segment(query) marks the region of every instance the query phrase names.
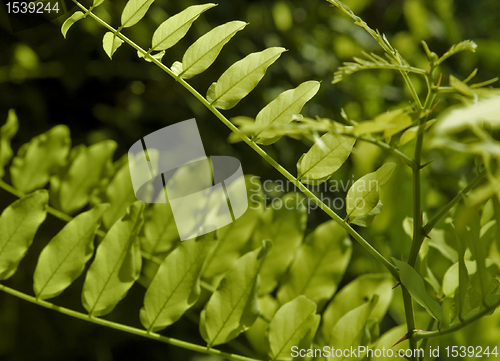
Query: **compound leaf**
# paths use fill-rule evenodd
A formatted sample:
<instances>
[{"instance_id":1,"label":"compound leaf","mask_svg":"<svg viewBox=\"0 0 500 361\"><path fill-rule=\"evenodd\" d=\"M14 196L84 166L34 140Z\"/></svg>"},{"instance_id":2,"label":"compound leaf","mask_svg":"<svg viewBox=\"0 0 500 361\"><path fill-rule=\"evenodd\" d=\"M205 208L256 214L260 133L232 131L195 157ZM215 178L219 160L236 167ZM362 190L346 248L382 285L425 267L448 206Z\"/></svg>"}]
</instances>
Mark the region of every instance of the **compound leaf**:
<instances>
[{"instance_id":1,"label":"compound leaf","mask_svg":"<svg viewBox=\"0 0 500 361\"><path fill-rule=\"evenodd\" d=\"M225 343L235 338L242 332L248 329L255 321L259 313L259 309L257 301L257 291L259 283L258 279L259 271L271 245L265 240L262 247L246 254L237 260L218 285L217 289L212 295L202 311L200 321L200 332L203 338L207 343L209 347Z\"/></svg>"},{"instance_id":2,"label":"compound leaf","mask_svg":"<svg viewBox=\"0 0 500 361\"><path fill-rule=\"evenodd\" d=\"M55 297L64 291L75 279L79 277L84 270L86 264L92 256L94 251L94 239L95 233L100 225L100 218L109 205L105 204L101 204L90 210L77 216L64 227L47 245L41 252L34 275L34 292L38 298L45 299Z\"/></svg>"},{"instance_id":3,"label":"compound leaf","mask_svg":"<svg viewBox=\"0 0 500 361\"><path fill-rule=\"evenodd\" d=\"M41 188L48 182L50 176L54 174L65 164L70 148L70 133L68 128L64 125L58 125L47 132L34 138L28 143L23 145L19 150L11 165L10 169L13 185L18 189L26 193L33 191L34 189Z\"/></svg>"},{"instance_id":4,"label":"compound leaf","mask_svg":"<svg viewBox=\"0 0 500 361\"><path fill-rule=\"evenodd\" d=\"M47 190L38 190L21 198L5 208L0 217L0 280L5 280L12 276L16 271L20 261L22 260L31 244L36 233L39 227L46 217L49 196Z\"/></svg>"},{"instance_id":5,"label":"compound leaf","mask_svg":"<svg viewBox=\"0 0 500 361\"><path fill-rule=\"evenodd\" d=\"M183 38L195 20L205 11L217 5L212 3L191 6L177 14L172 16L162 23L153 34L151 51L157 51L164 50L170 48Z\"/></svg>"},{"instance_id":6,"label":"compound leaf","mask_svg":"<svg viewBox=\"0 0 500 361\"><path fill-rule=\"evenodd\" d=\"M217 108L227 110L233 107L251 91L254 89L265 74L268 67L274 63L286 49L279 47L273 47L257 53L250 54L243 59L230 66L221 76L216 83L212 84L208 90L207 95L207 99L211 104Z\"/></svg>"},{"instance_id":7,"label":"compound leaf","mask_svg":"<svg viewBox=\"0 0 500 361\"><path fill-rule=\"evenodd\" d=\"M97 249L95 258L87 273L83 289L82 298L83 305L90 315L97 316L102 316L111 312L120 300L124 298L132 285L138 279L141 269L141 261L142 261L138 239L138 235L143 223L143 213L144 204L138 201L129 207L125 216L113 225Z\"/></svg>"},{"instance_id":8,"label":"compound leaf","mask_svg":"<svg viewBox=\"0 0 500 361\"><path fill-rule=\"evenodd\" d=\"M159 268L149 287L146 292L144 300L144 306L141 310L140 315L141 322L148 331L156 332L176 322L184 313L187 310L195 304L200 295L200 274L205 259L210 249L213 245L213 232L208 235L194 240L188 240L181 242L179 246L167 256Z\"/></svg>"},{"instance_id":9,"label":"compound leaf","mask_svg":"<svg viewBox=\"0 0 500 361\"><path fill-rule=\"evenodd\" d=\"M206 70L215 60L223 47L236 33L244 28L247 24L241 21L232 21L219 26L213 29L201 37L186 50L182 60L182 72L178 75L185 80Z\"/></svg>"},{"instance_id":10,"label":"compound leaf","mask_svg":"<svg viewBox=\"0 0 500 361\"><path fill-rule=\"evenodd\" d=\"M125 28L130 27L134 25L143 18L151 5L155 0L129 0L126 5L122 13L121 19L122 27Z\"/></svg>"},{"instance_id":11,"label":"compound leaf","mask_svg":"<svg viewBox=\"0 0 500 361\"><path fill-rule=\"evenodd\" d=\"M14 109L10 109L8 113L7 121L0 129L0 180L4 174L4 168L12 158L13 152L10 144L11 140L18 130L18 120Z\"/></svg>"}]
</instances>

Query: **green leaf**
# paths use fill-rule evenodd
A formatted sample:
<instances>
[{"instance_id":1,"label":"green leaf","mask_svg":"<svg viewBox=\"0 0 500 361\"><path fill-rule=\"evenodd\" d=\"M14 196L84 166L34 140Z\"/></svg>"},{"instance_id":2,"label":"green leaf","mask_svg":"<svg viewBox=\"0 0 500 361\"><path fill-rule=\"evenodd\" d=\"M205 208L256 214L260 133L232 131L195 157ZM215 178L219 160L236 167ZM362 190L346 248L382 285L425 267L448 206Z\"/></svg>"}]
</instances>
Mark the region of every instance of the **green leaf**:
<instances>
[{"instance_id":1,"label":"green leaf","mask_svg":"<svg viewBox=\"0 0 500 361\"><path fill-rule=\"evenodd\" d=\"M350 349L358 349L358 347L362 345L361 341L365 332L365 327L369 319L371 313L378 301L378 296L376 295L371 298L371 300L358 307L351 310L340 318L331 331L331 336L327 346L341 350ZM345 356L339 357L330 356L326 360L343 360ZM355 359L361 359L364 357L354 358Z\"/></svg>"},{"instance_id":2,"label":"green leaf","mask_svg":"<svg viewBox=\"0 0 500 361\"><path fill-rule=\"evenodd\" d=\"M283 283L279 289L277 296L280 304L284 304L294 299L299 295L303 295L317 304L319 309L323 309L324 304L333 296L343 276L350 259L352 251L352 245L345 231L335 221L331 220L320 225L309 235L299 249Z\"/></svg>"},{"instance_id":3,"label":"green leaf","mask_svg":"<svg viewBox=\"0 0 500 361\"><path fill-rule=\"evenodd\" d=\"M201 37L187 49L182 60L182 72L178 75L185 80L206 70L215 60L223 47L236 33L244 28L247 24L241 21L232 21L219 26L213 29Z\"/></svg>"},{"instance_id":4,"label":"green leaf","mask_svg":"<svg viewBox=\"0 0 500 361\"><path fill-rule=\"evenodd\" d=\"M265 261L260 274L262 278L262 283L259 292L261 295L272 292L277 286L293 259L295 252L302 242L307 220L306 206L304 205L305 199L300 193L288 193L267 209L264 215L263 223L258 229L261 233L256 235L256 240L267 239L271 240L273 246L268 257Z\"/></svg>"},{"instance_id":5,"label":"green leaf","mask_svg":"<svg viewBox=\"0 0 500 361\"><path fill-rule=\"evenodd\" d=\"M443 278L442 286L443 294L447 297L453 297L460 284L460 266L458 262L451 265L446 272ZM466 268L466 277L462 276L462 282L465 281L465 287L468 283L468 276L475 274L477 270L476 263L468 260L464 260Z\"/></svg>"},{"instance_id":6,"label":"green leaf","mask_svg":"<svg viewBox=\"0 0 500 361\"><path fill-rule=\"evenodd\" d=\"M117 146L116 142L111 140L107 140L82 149L71 163L67 172L61 179L59 191L59 202L62 210L66 213L71 214L80 209L88 203L91 193L99 184L104 177L107 171L111 166L113 154Z\"/></svg>"},{"instance_id":7,"label":"green leaf","mask_svg":"<svg viewBox=\"0 0 500 361\"><path fill-rule=\"evenodd\" d=\"M130 27L134 25L143 18L151 5L155 0L129 0L126 5L122 13L121 20L122 28Z\"/></svg>"},{"instance_id":8,"label":"green leaf","mask_svg":"<svg viewBox=\"0 0 500 361\"><path fill-rule=\"evenodd\" d=\"M298 177L303 183L310 184L317 184L327 180L339 169L349 156L356 140L354 137L347 137L329 133L328 133L319 138L311 148L299 161L297 165L298 171Z\"/></svg>"},{"instance_id":9,"label":"green leaf","mask_svg":"<svg viewBox=\"0 0 500 361\"><path fill-rule=\"evenodd\" d=\"M0 180L4 174L4 168L12 158L13 152L10 144L11 140L18 130L18 120L14 109L10 109L8 113L7 121L0 129Z\"/></svg>"},{"instance_id":10,"label":"green leaf","mask_svg":"<svg viewBox=\"0 0 500 361\"><path fill-rule=\"evenodd\" d=\"M455 54L462 51L468 51L475 52L476 48L477 48L477 44L470 40L466 40L456 44L455 44L444 54L437 60L436 65L440 64L441 63L446 59Z\"/></svg>"},{"instance_id":11,"label":"green leaf","mask_svg":"<svg viewBox=\"0 0 500 361\"><path fill-rule=\"evenodd\" d=\"M39 227L46 217L49 196L47 190L39 190L21 198L5 208L0 216L0 280L5 280L12 276L16 271L20 261L22 260L31 244L36 233Z\"/></svg>"},{"instance_id":12,"label":"green leaf","mask_svg":"<svg viewBox=\"0 0 500 361\"><path fill-rule=\"evenodd\" d=\"M179 13L170 17L159 26L153 34L151 50L156 51L168 49L174 45L183 38L195 20L205 11L217 5L212 3L190 6Z\"/></svg>"},{"instance_id":13,"label":"green leaf","mask_svg":"<svg viewBox=\"0 0 500 361\"><path fill-rule=\"evenodd\" d=\"M34 189L41 188L48 182L50 176L56 174L61 167L65 164L69 152L71 140L68 127L64 125L58 125L47 132L34 138L28 143L23 145L19 150L11 165L10 169L13 185L18 189L26 193L33 191Z\"/></svg>"},{"instance_id":14,"label":"green leaf","mask_svg":"<svg viewBox=\"0 0 500 361\"><path fill-rule=\"evenodd\" d=\"M415 269L406 263L392 258L398 268L401 282L408 291L414 300L427 310L427 311L432 317L438 321L441 321L442 317L442 312L439 303L428 294L425 288L424 280L422 278Z\"/></svg>"},{"instance_id":15,"label":"green leaf","mask_svg":"<svg viewBox=\"0 0 500 361\"><path fill-rule=\"evenodd\" d=\"M270 246L268 242L264 241L264 245L260 248L246 254L236 261L233 266L226 274L219 284L216 291L212 295L202 311L200 321L200 332L203 338L207 343L209 348L215 345L223 344L235 338L242 332L248 329L255 321L259 314L259 310L257 302L258 276L262 264L268 253Z\"/></svg>"},{"instance_id":16,"label":"green leaf","mask_svg":"<svg viewBox=\"0 0 500 361\"><path fill-rule=\"evenodd\" d=\"M146 292L144 300L144 306L141 310L140 315L141 322L147 330L155 332L161 330L177 321L185 312L195 304L199 297L201 292L200 285L200 275L203 263L210 249L213 245L213 240L214 232L208 235L200 237L196 240L188 240L181 242L179 246L167 256L159 268L152 282Z\"/></svg>"},{"instance_id":17,"label":"green leaf","mask_svg":"<svg viewBox=\"0 0 500 361\"><path fill-rule=\"evenodd\" d=\"M100 218L109 205L105 204L101 204L90 210L77 216L64 227L47 245L42 251L38 260L34 275L34 291L38 299L46 299L55 297L61 293L76 279L84 272L85 265L90 259L94 252L94 239L95 233L100 225Z\"/></svg>"},{"instance_id":18,"label":"green leaf","mask_svg":"<svg viewBox=\"0 0 500 361\"><path fill-rule=\"evenodd\" d=\"M449 83L450 81L450 86L456 90L457 92L461 94L469 97L474 98L476 95L472 89L465 83L457 78L450 74Z\"/></svg>"},{"instance_id":19,"label":"green leaf","mask_svg":"<svg viewBox=\"0 0 500 361\"><path fill-rule=\"evenodd\" d=\"M97 249L95 258L87 273L82 294L82 304L91 316L102 316L111 312L120 300L124 298L130 288L140 275L142 261L138 239L138 235L143 223L143 213L144 204L138 201L129 207L127 213L120 221L116 222L106 235Z\"/></svg>"},{"instance_id":20,"label":"green leaf","mask_svg":"<svg viewBox=\"0 0 500 361\"><path fill-rule=\"evenodd\" d=\"M353 224L364 227L367 227L372 223L375 216L381 213L383 207L383 203L379 200L377 204L372 210L365 214L361 216L352 218L350 221L351 224Z\"/></svg>"},{"instance_id":21,"label":"green leaf","mask_svg":"<svg viewBox=\"0 0 500 361\"><path fill-rule=\"evenodd\" d=\"M275 62L286 49L279 47L273 47L257 53L250 54L243 59L230 66L221 76L216 83L213 83L208 90L207 95L207 99L214 107L225 110L233 108L236 104L253 90L266 73L267 68Z\"/></svg>"},{"instance_id":22,"label":"green leaf","mask_svg":"<svg viewBox=\"0 0 500 361\"><path fill-rule=\"evenodd\" d=\"M383 165L376 171L363 176L354 183L349 190L346 197L346 210L350 219L362 216L373 210L378 205L380 193L380 187L386 183L390 177L397 164L390 162Z\"/></svg>"},{"instance_id":23,"label":"green leaf","mask_svg":"<svg viewBox=\"0 0 500 361\"><path fill-rule=\"evenodd\" d=\"M94 8L99 6L105 1L103 0L94 0L93 3L92 8Z\"/></svg>"},{"instance_id":24,"label":"green leaf","mask_svg":"<svg viewBox=\"0 0 500 361\"><path fill-rule=\"evenodd\" d=\"M415 126L409 128L403 132L400 138L398 146L401 146L409 142L415 138L416 138L418 131L419 126ZM425 129L423 130L426 130L432 126L436 121L436 119L431 119L433 120L428 120L425 125Z\"/></svg>"},{"instance_id":25,"label":"green leaf","mask_svg":"<svg viewBox=\"0 0 500 361\"><path fill-rule=\"evenodd\" d=\"M282 93L261 110L257 115L255 121L257 127L265 127L273 124L280 125L287 124L293 121L293 116L299 114L305 103L311 99L316 94L320 87L320 83L316 81L308 81L299 85L297 88L288 90ZM274 143L282 137L269 134L264 130L256 135L256 142L259 144L268 145Z\"/></svg>"},{"instance_id":26,"label":"green leaf","mask_svg":"<svg viewBox=\"0 0 500 361\"><path fill-rule=\"evenodd\" d=\"M80 11L77 11L71 15L72 16L67 19L66 19L61 28L61 31L64 38L66 38L66 35L71 26L77 22L85 17L84 13Z\"/></svg>"},{"instance_id":27,"label":"green leaf","mask_svg":"<svg viewBox=\"0 0 500 361\"><path fill-rule=\"evenodd\" d=\"M298 346L300 342L307 334L311 329L316 328L320 320L320 316L316 314L316 304L302 295L280 307L269 325L268 337L270 348L269 357L273 360L292 360L290 349L294 346Z\"/></svg>"},{"instance_id":28,"label":"green leaf","mask_svg":"<svg viewBox=\"0 0 500 361\"><path fill-rule=\"evenodd\" d=\"M116 36L111 32L106 32L103 38L103 48L111 60L113 58L112 57L116 50L122 45L124 41L120 38Z\"/></svg>"},{"instance_id":29,"label":"green leaf","mask_svg":"<svg viewBox=\"0 0 500 361\"><path fill-rule=\"evenodd\" d=\"M336 294L323 313L321 329L321 338L327 345L332 335L331 331L340 319L350 311L365 304L376 295L378 296L378 301L371 313L369 318L380 322L383 318L387 311L391 302L393 294L392 288L394 284L392 277L388 274L365 274L358 277L344 287Z\"/></svg>"}]
</instances>

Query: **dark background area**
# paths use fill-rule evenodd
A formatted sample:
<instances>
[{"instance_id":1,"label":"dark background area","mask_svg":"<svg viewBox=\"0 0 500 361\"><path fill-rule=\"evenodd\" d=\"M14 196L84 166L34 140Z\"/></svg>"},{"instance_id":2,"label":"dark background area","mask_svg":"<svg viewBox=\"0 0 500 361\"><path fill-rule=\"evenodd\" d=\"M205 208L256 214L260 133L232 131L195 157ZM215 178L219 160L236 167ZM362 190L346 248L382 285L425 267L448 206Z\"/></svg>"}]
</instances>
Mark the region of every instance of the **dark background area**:
<instances>
[{"instance_id":1,"label":"dark background area","mask_svg":"<svg viewBox=\"0 0 500 361\"><path fill-rule=\"evenodd\" d=\"M102 40L105 30L90 18L80 21L69 30L66 41L61 34L60 26L69 13L45 24L13 32L3 2L0 6L0 125L6 120L8 109L16 108L21 128L13 140L14 151L33 137L58 124L66 124L71 128L73 145L94 143L106 139L114 139L119 144L114 159L121 157L136 140L160 128L190 118L196 117L207 154L235 156L241 161L245 174L257 174L262 179L281 180L282 176L243 143L228 144L229 130L183 88L158 68L137 58L135 51L124 44L110 60L102 49ZM380 52L377 43L339 11L323 0L264 1L222 0L198 19L185 38L167 52L162 61L168 66L181 58L186 48L211 28L231 20L243 20L250 24L224 47L216 62L206 71L188 81L202 93L233 63L248 54L275 45L289 49L269 70L257 88L234 108L224 113L228 118L240 115L253 116L280 93L308 80L323 81L318 95L303 108L303 115L339 118L341 106L355 120L370 119L387 109L408 105L408 98L398 74L387 72L361 72L338 84L332 85L333 72L345 61L361 54L361 50ZM425 66L426 59L419 42L423 38L438 55L455 43L469 38L479 44L476 54L464 53L450 59L442 68L444 82L452 74L464 80L475 67L479 68L475 83L500 75L500 2L496 0L467 1L463 0L351 0L345 2L372 27L386 33L392 43L412 65ZM0 293L0 360L211 360L215 359L70 318ZM122 32L144 48L148 48L154 31L165 19L198 2L157 0L148 13L137 25ZM40 236L8 285L31 294L31 280L38 253L62 225L60 221L49 217L40 230ZM310 142L284 138L265 150L294 174L296 161L310 146ZM136 284L127 297L108 318L140 328L138 312L142 304L144 289ZM346 180L353 173L358 177L372 170L383 154L376 152L369 155L361 150L333 178ZM163 333L183 340L203 344L196 325L186 317ZM53 302L82 311L80 292L83 282L82 277ZM116 27L125 1L105 1L95 12ZM356 244L354 256L347 277L379 269L374 260L356 264L356 255L365 252ZM326 220L327 216L316 210L308 216L311 228ZM2 208L16 199L0 190L0 204ZM381 220L380 229L398 213L392 210ZM382 248L393 246L383 243L391 236L381 233L377 241ZM445 184L432 184L445 192ZM418 91L426 85L416 80ZM398 188L402 192L407 190L409 183ZM434 167L433 173L445 171ZM88 7L90 1L81 0Z\"/></svg>"}]
</instances>

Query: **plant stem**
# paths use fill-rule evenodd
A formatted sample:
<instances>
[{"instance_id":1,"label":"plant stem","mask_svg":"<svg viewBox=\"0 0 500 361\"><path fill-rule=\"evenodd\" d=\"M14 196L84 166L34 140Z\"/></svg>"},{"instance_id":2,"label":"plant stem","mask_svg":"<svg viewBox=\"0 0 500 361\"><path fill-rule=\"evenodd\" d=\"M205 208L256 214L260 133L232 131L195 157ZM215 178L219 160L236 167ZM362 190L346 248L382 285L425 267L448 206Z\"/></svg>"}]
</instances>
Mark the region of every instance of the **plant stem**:
<instances>
[{"instance_id":1,"label":"plant stem","mask_svg":"<svg viewBox=\"0 0 500 361\"><path fill-rule=\"evenodd\" d=\"M231 360L238 361L262 361L257 359L241 356L194 344L184 341L164 336L159 334L109 321L104 319L93 317L87 314L81 313L73 310L58 306L46 301L38 299L34 297L0 284L0 290L19 298L38 305L58 312L67 315L92 323L108 327L121 331L140 336L187 349L193 351L205 354L217 356Z\"/></svg>"},{"instance_id":2,"label":"plant stem","mask_svg":"<svg viewBox=\"0 0 500 361\"><path fill-rule=\"evenodd\" d=\"M156 59L152 57L144 50L125 36L116 30L87 9L76 0L72 1L90 16L113 33L146 57L175 79L204 105L223 123L232 131L236 134L256 152L305 194L309 198L315 202L318 206L334 220L338 223L373 256L386 267L397 280L399 280L399 275L394 265L389 261L372 246L347 223L325 204L306 187L255 143L252 141L233 124L216 108L195 89L183 79L178 76L162 63Z\"/></svg>"}]
</instances>

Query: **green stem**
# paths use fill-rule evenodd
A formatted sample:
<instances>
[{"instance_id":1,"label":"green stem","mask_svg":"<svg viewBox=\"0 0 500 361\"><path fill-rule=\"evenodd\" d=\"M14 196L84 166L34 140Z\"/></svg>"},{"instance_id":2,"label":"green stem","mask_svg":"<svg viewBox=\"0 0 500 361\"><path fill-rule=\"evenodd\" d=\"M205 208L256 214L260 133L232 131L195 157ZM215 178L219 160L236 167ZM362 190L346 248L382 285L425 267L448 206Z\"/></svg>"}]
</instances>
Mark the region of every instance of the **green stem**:
<instances>
[{"instance_id":1,"label":"green stem","mask_svg":"<svg viewBox=\"0 0 500 361\"><path fill-rule=\"evenodd\" d=\"M0 284L0 290L7 293L32 303L58 312L67 315L89 322L132 334L144 337L183 348L200 353L217 356L231 360L238 361L262 361L257 359L242 356L220 351L219 350L198 345L172 338L163 336L159 334L140 329L99 318L89 316L88 314L81 313L73 310L58 306L46 301L38 299L34 297Z\"/></svg>"},{"instance_id":2,"label":"green stem","mask_svg":"<svg viewBox=\"0 0 500 361\"><path fill-rule=\"evenodd\" d=\"M90 11L89 15L98 22L146 57L147 55L150 60L175 79L204 105L223 123L232 131L236 134L256 152L305 194L309 198L319 205L318 206L334 220L338 223L357 241L371 254L388 269L395 278L399 281L399 275L394 265L389 261L373 247L347 223L345 222L306 187L255 143L252 141L233 124L217 109L211 104L195 89L183 79L178 76L162 63L156 59L147 54L147 52L122 34L118 32L113 28ZM72 1L83 10L88 10L76 0Z\"/></svg>"},{"instance_id":3,"label":"green stem","mask_svg":"<svg viewBox=\"0 0 500 361\"><path fill-rule=\"evenodd\" d=\"M477 174L475 178L464 188L447 204L430 220L426 224L423 228L423 232L426 236L433 229L440 219L444 217L453 206L454 206L471 190L482 180L485 179L486 171L484 170Z\"/></svg>"}]
</instances>

